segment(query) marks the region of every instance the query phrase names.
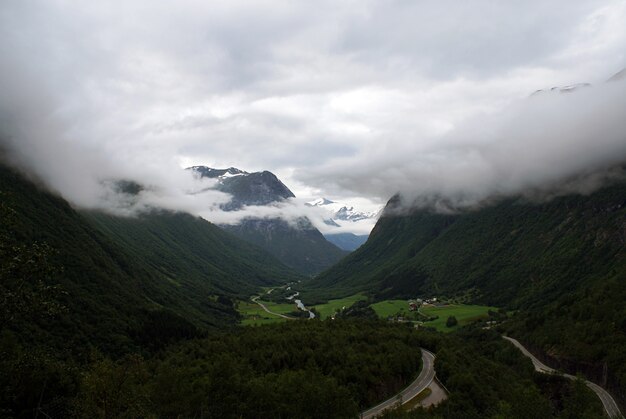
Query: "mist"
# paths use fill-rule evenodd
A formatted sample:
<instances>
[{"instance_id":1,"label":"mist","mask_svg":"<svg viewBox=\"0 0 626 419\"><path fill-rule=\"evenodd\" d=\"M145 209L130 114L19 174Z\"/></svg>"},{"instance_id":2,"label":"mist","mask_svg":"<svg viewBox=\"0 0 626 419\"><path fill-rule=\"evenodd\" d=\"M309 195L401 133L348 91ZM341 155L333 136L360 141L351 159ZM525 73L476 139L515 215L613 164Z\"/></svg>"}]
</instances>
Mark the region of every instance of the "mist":
<instances>
[{"instance_id":1,"label":"mist","mask_svg":"<svg viewBox=\"0 0 626 419\"><path fill-rule=\"evenodd\" d=\"M375 148L354 159L336 160L314 172L303 173L302 177L309 181L320 180L335 187L363 193L373 193L379 196L389 196L390 189L402 195L405 206L430 207L439 211L454 211L477 206L499 197L523 195L539 200L570 193L590 193L608 181L623 177L622 171L615 167L626 163L626 80L622 78L594 86L581 88L567 93L556 90L537 93L516 102L493 114L474 118L460 125L444 135L432 138L428 141L397 143L395 149L386 149L382 156Z\"/></svg>"},{"instance_id":2,"label":"mist","mask_svg":"<svg viewBox=\"0 0 626 419\"><path fill-rule=\"evenodd\" d=\"M480 206L498 197L519 194L542 200L563 193L587 193L619 175L609 169L626 161L626 82L624 77L604 82L626 64L626 5L623 1L537 2L506 6L485 0L466 6L445 2L434 4L370 2L343 5L336 2L290 5L271 1L261 4L182 1L170 6L135 0L116 5L28 0L0 4L0 147L5 160L81 209L98 209L129 217L156 208L185 211L219 223L235 223L246 216L292 219L307 215L319 229L328 230L323 212L305 207L304 202L324 196L339 200L352 196L379 207L399 191L408 205L426 205L445 212ZM219 209L231 197L211 189L211 180L195 178L183 168L193 165L272 171L300 198L265 208L248 207L230 214ZM553 91L532 95L535 90L574 83L592 83L567 94ZM138 195L121 194L116 185L121 179L143 185ZM342 225L340 231L364 232L372 226Z\"/></svg>"}]
</instances>

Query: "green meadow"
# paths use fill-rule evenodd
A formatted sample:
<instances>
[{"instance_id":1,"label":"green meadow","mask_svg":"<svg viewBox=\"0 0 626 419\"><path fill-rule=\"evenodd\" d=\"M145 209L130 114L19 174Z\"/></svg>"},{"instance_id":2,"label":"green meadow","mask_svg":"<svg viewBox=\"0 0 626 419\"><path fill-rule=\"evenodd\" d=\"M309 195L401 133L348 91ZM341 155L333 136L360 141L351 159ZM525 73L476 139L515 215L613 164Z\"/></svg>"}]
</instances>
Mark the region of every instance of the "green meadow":
<instances>
[{"instance_id":1,"label":"green meadow","mask_svg":"<svg viewBox=\"0 0 626 419\"><path fill-rule=\"evenodd\" d=\"M358 301L368 299L365 295L359 293L345 298L340 299L330 300L326 303L317 305L313 307L319 314L322 320L327 318L331 316L338 311L345 307L349 307Z\"/></svg>"},{"instance_id":2,"label":"green meadow","mask_svg":"<svg viewBox=\"0 0 626 419\"><path fill-rule=\"evenodd\" d=\"M455 305L436 307L426 306L420 308L420 312L430 317L438 316L437 319L425 323L426 326L433 327L440 331L447 332L454 330L459 327L480 319L487 318L489 310L497 311L497 308L487 306L471 305ZM458 325L453 327L446 327L446 321L449 316L455 316L458 322Z\"/></svg>"},{"instance_id":3,"label":"green meadow","mask_svg":"<svg viewBox=\"0 0 626 419\"><path fill-rule=\"evenodd\" d=\"M497 311L497 308L487 306L454 304L443 306L422 306L419 310L420 313L430 317L437 317L439 318L424 323L425 326L432 327L443 332L449 332L454 330L459 327L480 319L487 318L489 310ZM382 318L398 315L413 319L416 313L409 311L407 300L385 300L369 306ZM446 322L449 316L455 316L458 322L457 326L451 327L446 327Z\"/></svg>"},{"instance_id":4,"label":"green meadow","mask_svg":"<svg viewBox=\"0 0 626 419\"><path fill-rule=\"evenodd\" d=\"M253 325L266 324L286 321L287 319L283 318L267 312L264 310L257 304L251 301L239 301L236 308L243 318L241 322L242 325ZM269 310L275 312L275 313L286 314L295 310L296 309L294 304L280 304L262 301L261 301Z\"/></svg>"},{"instance_id":5,"label":"green meadow","mask_svg":"<svg viewBox=\"0 0 626 419\"><path fill-rule=\"evenodd\" d=\"M384 300L371 305L370 307L375 311L378 316L382 318L386 318L389 316L401 315L406 316L409 312L410 314L407 300Z\"/></svg>"}]
</instances>

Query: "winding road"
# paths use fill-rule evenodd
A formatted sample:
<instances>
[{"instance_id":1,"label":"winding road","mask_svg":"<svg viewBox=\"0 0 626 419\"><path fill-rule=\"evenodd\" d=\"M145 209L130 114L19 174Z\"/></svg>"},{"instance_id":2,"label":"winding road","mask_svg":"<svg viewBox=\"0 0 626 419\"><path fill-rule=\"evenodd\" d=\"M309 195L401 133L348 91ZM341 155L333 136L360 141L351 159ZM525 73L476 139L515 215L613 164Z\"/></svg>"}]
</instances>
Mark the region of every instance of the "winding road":
<instances>
[{"instance_id":1,"label":"winding road","mask_svg":"<svg viewBox=\"0 0 626 419\"><path fill-rule=\"evenodd\" d=\"M605 389L590 381L585 380L586 385L593 391L595 392L600 399L607 415L611 418L624 418L618 406L613 398ZM545 365L529 352L520 342L513 338L503 336L503 338L509 341L519 349L523 354L531 359L536 371L544 373L559 373L558 371ZM578 377L568 374L562 374L563 376L573 380L574 380Z\"/></svg>"},{"instance_id":2,"label":"winding road","mask_svg":"<svg viewBox=\"0 0 626 419\"><path fill-rule=\"evenodd\" d=\"M360 416L363 419L370 419L379 415L386 410L406 403L415 397L430 385L434 379L435 375L434 364L435 355L427 350L421 348L422 358L422 369L418 377L408 387L393 397L381 403L376 406L362 412Z\"/></svg>"},{"instance_id":3,"label":"winding road","mask_svg":"<svg viewBox=\"0 0 626 419\"><path fill-rule=\"evenodd\" d=\"M257 304L265 311L270 314L283 318L291 320L295 320L295 318L294 317L290 317L279 313L276 313L270 310L262 303L257 300L261 297L260 296L258 296L251 298L251 302L252 301ZM272 289L267 293L269 294L273 289Z\"/></svg>"}]
</instances>

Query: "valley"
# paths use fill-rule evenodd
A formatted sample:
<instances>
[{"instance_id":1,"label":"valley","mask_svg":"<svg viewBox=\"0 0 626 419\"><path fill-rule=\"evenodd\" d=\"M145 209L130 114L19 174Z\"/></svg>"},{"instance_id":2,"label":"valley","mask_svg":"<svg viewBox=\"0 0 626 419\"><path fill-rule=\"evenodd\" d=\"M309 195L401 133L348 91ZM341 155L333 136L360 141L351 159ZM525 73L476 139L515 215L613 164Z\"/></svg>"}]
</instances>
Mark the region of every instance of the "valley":
<instances>
[{"instance_id":1,"label":"valley","mask_svg":"<svg viewBox=\"0 0 626 419\"><path fill-rule=\"evenodd\" d=\"M11 281L35 275L53 288L27 285L22 301L41 301L35 308L2 291L14 314L4 316L0 347L5 355L1 367L12 376L32 377L26 387L4 386L12 390L3 403L14 411L32 412L31 395L48 387L38 409L53 417L72 411L91 416L103 413L98 394L123 385L123 396L106 409L117 417L178 414L223 417L228 410L233 416L292 415L298 408L302 417L347 417L381 415L385 417L458 417L459 412L473 411L478 418L492 409L509 409L542 417L558 417L578 408L586 418L601 417L601 401L583 384L558 377L535 375L529 361L499 335L506 333L529 342L548 325L529 328L543 316L551 316L556 326L570 313L566 307L553 314L542 284L533 287L534 297L518 294L512 299L486 297L495 290L488 281L475 281L470 289L452 287L434 277L441 268L448 275L457 275L458 255L445 266L435 264L436 258L421 259L413 241L407 254L402 248L387 253L399 267L366 287L347 276L328 287L320 287L344 264L361 273L359 265L398 222L417 231L431 231L421 245L424 252L445 238L455 244L466 222L431 214L401 219L383 217L369 241L320 277L310 278L298 274L268 253L204 221L185 214L156 210L129 219L93 211L76 211L61 200L41 190L9 169L3 169L0 175L4 224L2 247L4 290L17 289ZM621 252L609 239L594 245L616 250L603 256L615 279L592 289L602 294L605 309L616 303L620 294ZM607 218L597 228L619 220L621 186L615 186L590 197ZM613 334L603 338L618 344L605 360L610 375L619 370L620 342ZM619 383L609 376L606 387L620 405ZM438 297L414 291L428 288L430 282L439 286ZM578 198L566 204L569 212L588 205ZM472 265L461 264L470 276L482 272ZM9 260L29 260L30 272ZM585 306L589 321L593 321L597 309ZM599 222L593 210L586 226ZM480 246L482 238L474 233L472 246ZM97 347L88 355L83 340ZM429 388L435 374L442 384ZM301 393L301 381L306 381L310 391ZM542 213L560 212L558 200L553 208ZM432 406L426 411L419 408L422 400ZM109 380L93 387L97 376ZM47 243L51 250L46 250L33 243ZM309 395L323 387L318 399ZM281 404L282 397L290 400L288 407ZM606 264L593 272L607 272ZM36 353L27 343L35 341ZM492 300L499 305L479 304ZM394 407L400 398L404 407ZM581 296L572 307L585 301Z\"/></svg>"}]
</instances>

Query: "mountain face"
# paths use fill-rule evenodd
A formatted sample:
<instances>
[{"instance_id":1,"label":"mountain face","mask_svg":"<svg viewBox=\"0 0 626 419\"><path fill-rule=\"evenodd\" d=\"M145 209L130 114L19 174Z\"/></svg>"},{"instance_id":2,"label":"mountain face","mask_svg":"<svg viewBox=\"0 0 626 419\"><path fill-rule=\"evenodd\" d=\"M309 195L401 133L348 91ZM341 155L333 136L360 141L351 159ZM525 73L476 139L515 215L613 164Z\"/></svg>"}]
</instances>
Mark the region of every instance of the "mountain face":
<instances>
[{"instance_id":1,"label":"mountain face","mask_svg":"<svg viewBox=\"0 0 626 419\"><path fill-rule=\"evenodd\" d=\"M308 218L302 216L291 223L279 218L263 219L246 217L238 225L221 225L223 229L249 242L265 249L286 265L305 275L314 275L329 267L344 256L345 252L330 242L313 226ZM295 196L275 175L267 171L249 173L236 168L216 169L203 166L194 166L188 169L203 177L218 179L215 189L232 195L231 201L220 208L226 211L236 211L245 206L263 206L277 204Z\"/></svg>"},{"instance_id":2,"label":"mountain face","mask_svg":"<svg viewBox=\"0 0 626 419\"><path fill-rule=\"evenodd\" d=\"M519 306L536 304L538 298L549 299L557 296L564 284L572 285L582 280L585 275L594 276L610 272L624 254L624 217L626 209L626 184L620 183L600 190L589 196L575 195L557 198L545 203L534 203L521 198L504 200L495 205L459 214L442 214L420 209L398 216L394 215L401 202L396 196L390 201L365 245L310 283L317 288L349 285L355 291L369 290L384 296L411 296L417 293L444 293L448 295L474 289L475 300L490 304Z\"/></svg>"},{"instance_id":3,"label":"mountain face","mask_svg":"<svg viewBox=\"0 0 626 419\"><path fill-rule=\"evenodd\" d=\"M285 199L296 197L275 175L267 171L249 173L232 167L227 169L215 169L203 166L194 166L189 169L203 177L217 179L218 183L215 189L229 194L233 197L230 202L222 206L222 210L231 211L238 210L247 205L267 205L287 200Z\"/></svg>"},{"instance_id":4,"label":"mountain face","mask_svg":"<svg viewBox=\"0 0 626 419\"><path fill-rule=\"evenodd\" d=\"M459 214L441 214L422 209L400 212L401 206L398 196L392 199L364 245L309 283L302 293L307 301L367 292L379 299L441 296L463 298L467 301L519 310L510 324L510 333L574 371L580 371L615 390L622 401L626 400L626 313L623 303L626 299L626 181L606 186L590 195L569 195L539 203L520 198L510 198L490 206Z\"/></svg>"},{"instance_id":5,"label":"mountain face","mask_svg":"<svg viewBox=\"0 0 626 419\"><path fill-rule=\"evenodd\" d=\"M381 211L360 211L353 206L340 203L325 198L321 198L306 204L311 207L316 207L327 211L328 217L323 221L329 226L339 228L343 226L351 226L351 223L373 223L380 215ZM363 233L359 235L348 232L335 232L331 229L325 235L326 239L340 248L347 251L354 251L367 241L368 235Z\"/></svg>"},{"instance_id":6,"label":"mountain face","mask_svg":"<svg viewBox=\"0 0 626 419\"><path fill-rule=\"evenodd\" d=\"M609 82L614 82L620 80L624 80L622 79L626 78L626 68L625 68L620 71L607 80Z\"/></svg>"},{"instance_id":7,"label":"mountain face","mask_svg":"<svg viewBox=\"0 0 626 419\"><path fill-rule=\"evenodd\" d=\"M375 212L359 211L352 206L330 200L326 198L320 198L320 199L307 203L308 206L322 208L330 212L330 216L327 223L330 225L338 220L356 222L364 220L377 218L380 214L379 212Z\"/></svg>"},{"instance_id":8,"label":"mountain face","mask_svg":"<svg viewBox=\"0 0 626 419\"><path fill-rule=\"evenodd\" d=\"M344 250L350 251L354 251L366 242L368 238L368 235L358 235L351 233L339 233L335 234L326 234L325 236L327 240L334 244L338 247Z\"/></svg>"},{"instance_id":9,"label":"mountain face","mask_svg":"<svg viewBox=\"0 0 626 419\"><path fill-rule=\"evenodd\" d=\"M579 90L584 88L591 87L591 83L578 83L570 85L562 86L557 86L545 89L541 89L534 92L532 95L535 95L549 93L572 93Z\"/></svg>"},{"instance_id":10,"label":"mountain face","mask_svg":"<svg viewBox=\"0 0 626 419\"><path fill-rule=\"evenodd\" d=\"M312 275L322 271L335 263L347 253L330 242L304 216L296 220L297 224L295 226L282 219L262 219L252 218L244 219L240 224L224 226L225 230L268 251L284 264L305 275Z\"/></svg>"},{"instance_id":11,"label":"mountain face","mask_svg":"<svg viewBox=\"0 0 626 419\"><path fill-rule=\"evenodd\" d=\"M225 232L204 220L189 215L157 211L134 218L116 217L95 212L76 212L67 202L40 189L12 170L0 166L1 224L2 242L0 248L3 276L10 260L25 258L32 253L33 265L53 268L48 278L41 278L46 286L59 285L61 292L57 300L68 310L53 322L47 322L45 316L35 322L29 312L23 315L26 327L21 327L18 318L15 330L33 335L51 336L48 341L51 346L85 348L84 342L90 342L106 353L117 353L133 348L139 336L153 335L158 332L151 326L158 317L161 330L165 330L165 324L179 324L174 328L182 330L193 325L201 328L220 327L236 323L238 316L230 300L235 297L247 297L261 286L281 283L301 278L269 254ZM21 289L31 288L31 284L25 284ZM16 307L22 307L19 301L14 301ZM8 278L21 277L9 274Z\"/></svg>"}]
</instances>

